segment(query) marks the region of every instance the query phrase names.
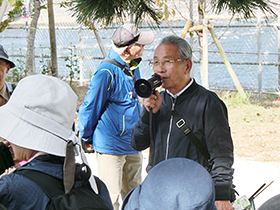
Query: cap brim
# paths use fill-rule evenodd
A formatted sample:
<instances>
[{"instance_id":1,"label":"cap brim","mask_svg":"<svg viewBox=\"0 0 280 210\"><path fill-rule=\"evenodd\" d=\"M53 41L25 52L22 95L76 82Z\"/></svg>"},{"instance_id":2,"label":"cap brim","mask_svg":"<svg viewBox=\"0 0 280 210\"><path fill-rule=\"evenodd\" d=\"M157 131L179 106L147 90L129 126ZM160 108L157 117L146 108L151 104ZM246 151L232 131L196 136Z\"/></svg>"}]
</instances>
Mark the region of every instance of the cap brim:
<instances>
[{"instance_id":1,"label":"cap brim","mask_svg":"<svg viewBox=\"0 0 280 210\"><path fill-rule=\"evenodd\" d=\"M15 66L15 64L13 62L2 56L0 56L0 59L2 59L6 61L10 64L10 68L14 68Z\"/></svg>"},{"instance_id":2,"label":"cap brim","mask_svg":"<svg viewBox=\"0 0 280 210\"><path fill-rule=\"evenodd\" d=\"M10 68L14 68L15 66L16 65L12 62L8 60L8 61L10 64Z\"/></svg>"},{"instance_id":3,"label":"cap brim","mask_svg":"<svg viewBox=\"0 0 280 210\"><path fill-rule=\"evenodd\" d=\"M8 103L0 107L0 129L0 137L6 140L15 145L32 150L39 151L63 157L65 157L66 149L66 141L57 136L56 136L51 133L47 131L37 127L23 120L11 113L7 106Z\"/></svg>"},{"instance_id":4,"label":"cap brim","mask_svg":"<svg viewBox=\"0 0 280 210\"><path fill-rule=\"evenodd\" d=\"M146 45L150 44L154 41L155 35L153 33L149 32L142 32L142 30L139 38L137 42L136 42L137 44Z\"/></svg>"}]
</instances>

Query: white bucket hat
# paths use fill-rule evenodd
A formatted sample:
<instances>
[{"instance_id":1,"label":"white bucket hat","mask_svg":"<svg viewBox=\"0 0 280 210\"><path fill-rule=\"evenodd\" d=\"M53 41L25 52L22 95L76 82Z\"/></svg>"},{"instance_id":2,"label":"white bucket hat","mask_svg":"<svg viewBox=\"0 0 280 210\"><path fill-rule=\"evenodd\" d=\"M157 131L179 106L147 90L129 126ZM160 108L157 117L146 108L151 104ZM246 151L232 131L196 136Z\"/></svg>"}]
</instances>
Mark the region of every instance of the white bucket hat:
<instances>
[{"instance_id":1,"label":"white bucket hat","mask_svg":"<svg viewBox=\"0 0 280 210\"><path fill-rule=\"evenodd\" d=\"M55 77L42 75L32 75L24 78L19 82L11 97L7 103L0 107L0 137L15 145L25 148L58 156L65 157L67 145L69 141L72 141L76 149L76 154L81 153L82 160L87 164L87 161L79 140L72 128L76 111L77 97L69 85ZM96 193L96 182L94 182L92 186Z\"/></svg>"}]
</instances>

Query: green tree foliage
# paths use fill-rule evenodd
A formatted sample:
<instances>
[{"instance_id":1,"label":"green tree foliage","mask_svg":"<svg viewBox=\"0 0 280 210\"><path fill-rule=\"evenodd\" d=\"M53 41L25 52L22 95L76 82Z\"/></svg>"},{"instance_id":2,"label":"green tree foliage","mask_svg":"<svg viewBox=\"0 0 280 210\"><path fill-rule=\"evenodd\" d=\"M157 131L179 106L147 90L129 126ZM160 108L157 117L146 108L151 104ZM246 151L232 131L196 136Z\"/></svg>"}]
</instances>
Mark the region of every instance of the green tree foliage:
<instances>
[{"instance_id":1,"label":"green tree foliage","mask_svg":"<svg viewBox=\"0 0 280 210\"><path fill-rule=\"evenodd\" d=\"M167 20L170 16L175 14L175 11L167 6L168 0L74 0L67 6L70 6L70 10L73 12L73 16L77 16L77 21L81 23L85 23L91 20L97 21L102 23L106 25L112 24L113 20L120 22L124 22L124 18L128 18L132 13L134 16L134 20L136 24L144 21L146 17L150 18L155 21L158 26L162 21ZM263 13L276 15L273 10L274 6L279 8L279 1L277 4L277 0L213 0L206 2L211 4L212 8L212 11L218 14L224 11L228 11L242 18L249 19L247 18L255 17L255 13L257 9L260 9ZM205 0L198 1L201 3L205 2Z\"/></svg>"},{"instance_id":2,"label":"green tree foliage","mask_svg":"<svg viewBox=\"0 0 280 210\"><path fill-rule=\"evenodd\" d=\"M22 6L23 4L21 0L15 0L11 1L7 1L9 4L14 6L13 10L9 11L7 15L8 17L7 19L1 22L0 27L0 33L5 30L5 29L13 20L16 15L22 12ZM3 0L1 2L1 6L3 1Z\"/></svg>"},{"instance_id":3,"label":"green tree foliage","mask_svg":"<svg viewBox=\"0 0 280 210\"><path fill-rule=\"evenodd\" d=\"M230 11L233 13L231 14L236 14L240 16L242 18L248 19L252 17L255 17L255 13L257 9L260 9L264 14L268 13L272 14L276 16L276 15L273 10L273 6L275 8L280 6L276 1L262 0L211 0L211 4L213 8L213 11L218 14L223 11Z\"/></svg>"},{"instance_id":4,"label":"green tree foliage","mask_svg":"<svg viewBox=\"0 0 280 210\"><path fill-rule=\"evenodd\" d=\"M153 0L94 0L72 0L73 5L70 10L73 12L73 16L76 16L78 22L83 23L93 20L97 22L101 22L106 25L112 24L114 19L121 22L125 22L123 20L133 14L135 19L134 19L136 23L143 22L145 18L152 18L158 25L160 24L159 15L160 15L155 9L155 4Z\"/></svg>"}]
</instances>

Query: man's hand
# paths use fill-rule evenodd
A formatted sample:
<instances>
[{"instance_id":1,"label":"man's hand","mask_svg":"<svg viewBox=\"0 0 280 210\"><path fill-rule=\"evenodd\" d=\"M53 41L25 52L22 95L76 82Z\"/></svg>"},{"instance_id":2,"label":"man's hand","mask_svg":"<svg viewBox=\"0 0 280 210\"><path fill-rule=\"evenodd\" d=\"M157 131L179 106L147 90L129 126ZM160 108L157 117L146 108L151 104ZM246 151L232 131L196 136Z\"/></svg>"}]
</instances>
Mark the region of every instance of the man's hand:
<instances>
[{"instance_id":1,"label":"man's hand","mask_svg":"<svg viewBox=\"0 0 280 210\"><path fill-rule=\"evenodd\" d=\"M233 208L230 202L231 201L223 200L217 200L219 201L215 201L215 205L217 209L218 210L233 210Z\"/></svg>"},{"instance_id":2,"label":"man's hand","mask_svg":"<svg viewBox=\"0 0 280 210\"><path fill-rule=\"evenodd\" d=\"M160 107L162 103L162 97L160 95L159 91L156 90L156 94L152 94L149 98L144 99L143 105L144 105L147 110L148 111L149 111L149 107L151 107L153 109L153 113L157 113L160 108Z\"/></svg>"},{"instance_id":3,"label":"man's hand","mask_svg":"<svg viewBox=\"0 0 280 210\"><path fill-rule=\"evenodd\" d=\"M93 145L92 144L87 142L83 142L83 148L86 154L87 153L93 153L94 152L93 149Z\"/></svg>"}]
</instances>

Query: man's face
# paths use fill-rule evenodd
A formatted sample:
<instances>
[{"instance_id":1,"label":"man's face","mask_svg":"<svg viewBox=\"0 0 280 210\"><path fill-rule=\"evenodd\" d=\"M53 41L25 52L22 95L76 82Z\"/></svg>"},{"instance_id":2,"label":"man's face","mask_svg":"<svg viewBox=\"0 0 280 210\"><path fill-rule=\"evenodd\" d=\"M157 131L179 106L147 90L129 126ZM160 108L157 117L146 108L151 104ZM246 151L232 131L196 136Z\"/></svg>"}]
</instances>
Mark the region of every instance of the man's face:
<instances>
[{"instance_id":1,"label":"man's face","mask_svg":"<svg viewBox=\"0 0 280 210\"><path fill-rule=\"evenodd\" d=\"M0 59L0 90L3 88L6 77L6 75L9 71L10 67L10 65L5 62L6 61Z\"/></svg>"},{"instance_id":2,"label":"man's face","mask_svg":"<svg viewBox=\"0 0 280 210\"><path fill-rule=\"evenodd\" d=\"M153 71L158 74L163 78L162 87L168 90L172 93L175 94L179 92L187 85L190 80L190 75L189 75L191 68L191 61L189 60L185 60L182 62L178 54L178 51L179 47L175 45L169 44L160 44L156 49L154 53L154 60Z\"/></svg>"},{"instance_id":3,"label":"man's face","mask_svg":"<svg viewBox=\"0 0 280 210\"><path fill-rule=\"evenodd\" d=\"M134 59L142 57L144 50L145 45L135 44L133 46L128 48L129 51L132 59L130 60L134 60Z\"/></svg>"}]
</instances>

